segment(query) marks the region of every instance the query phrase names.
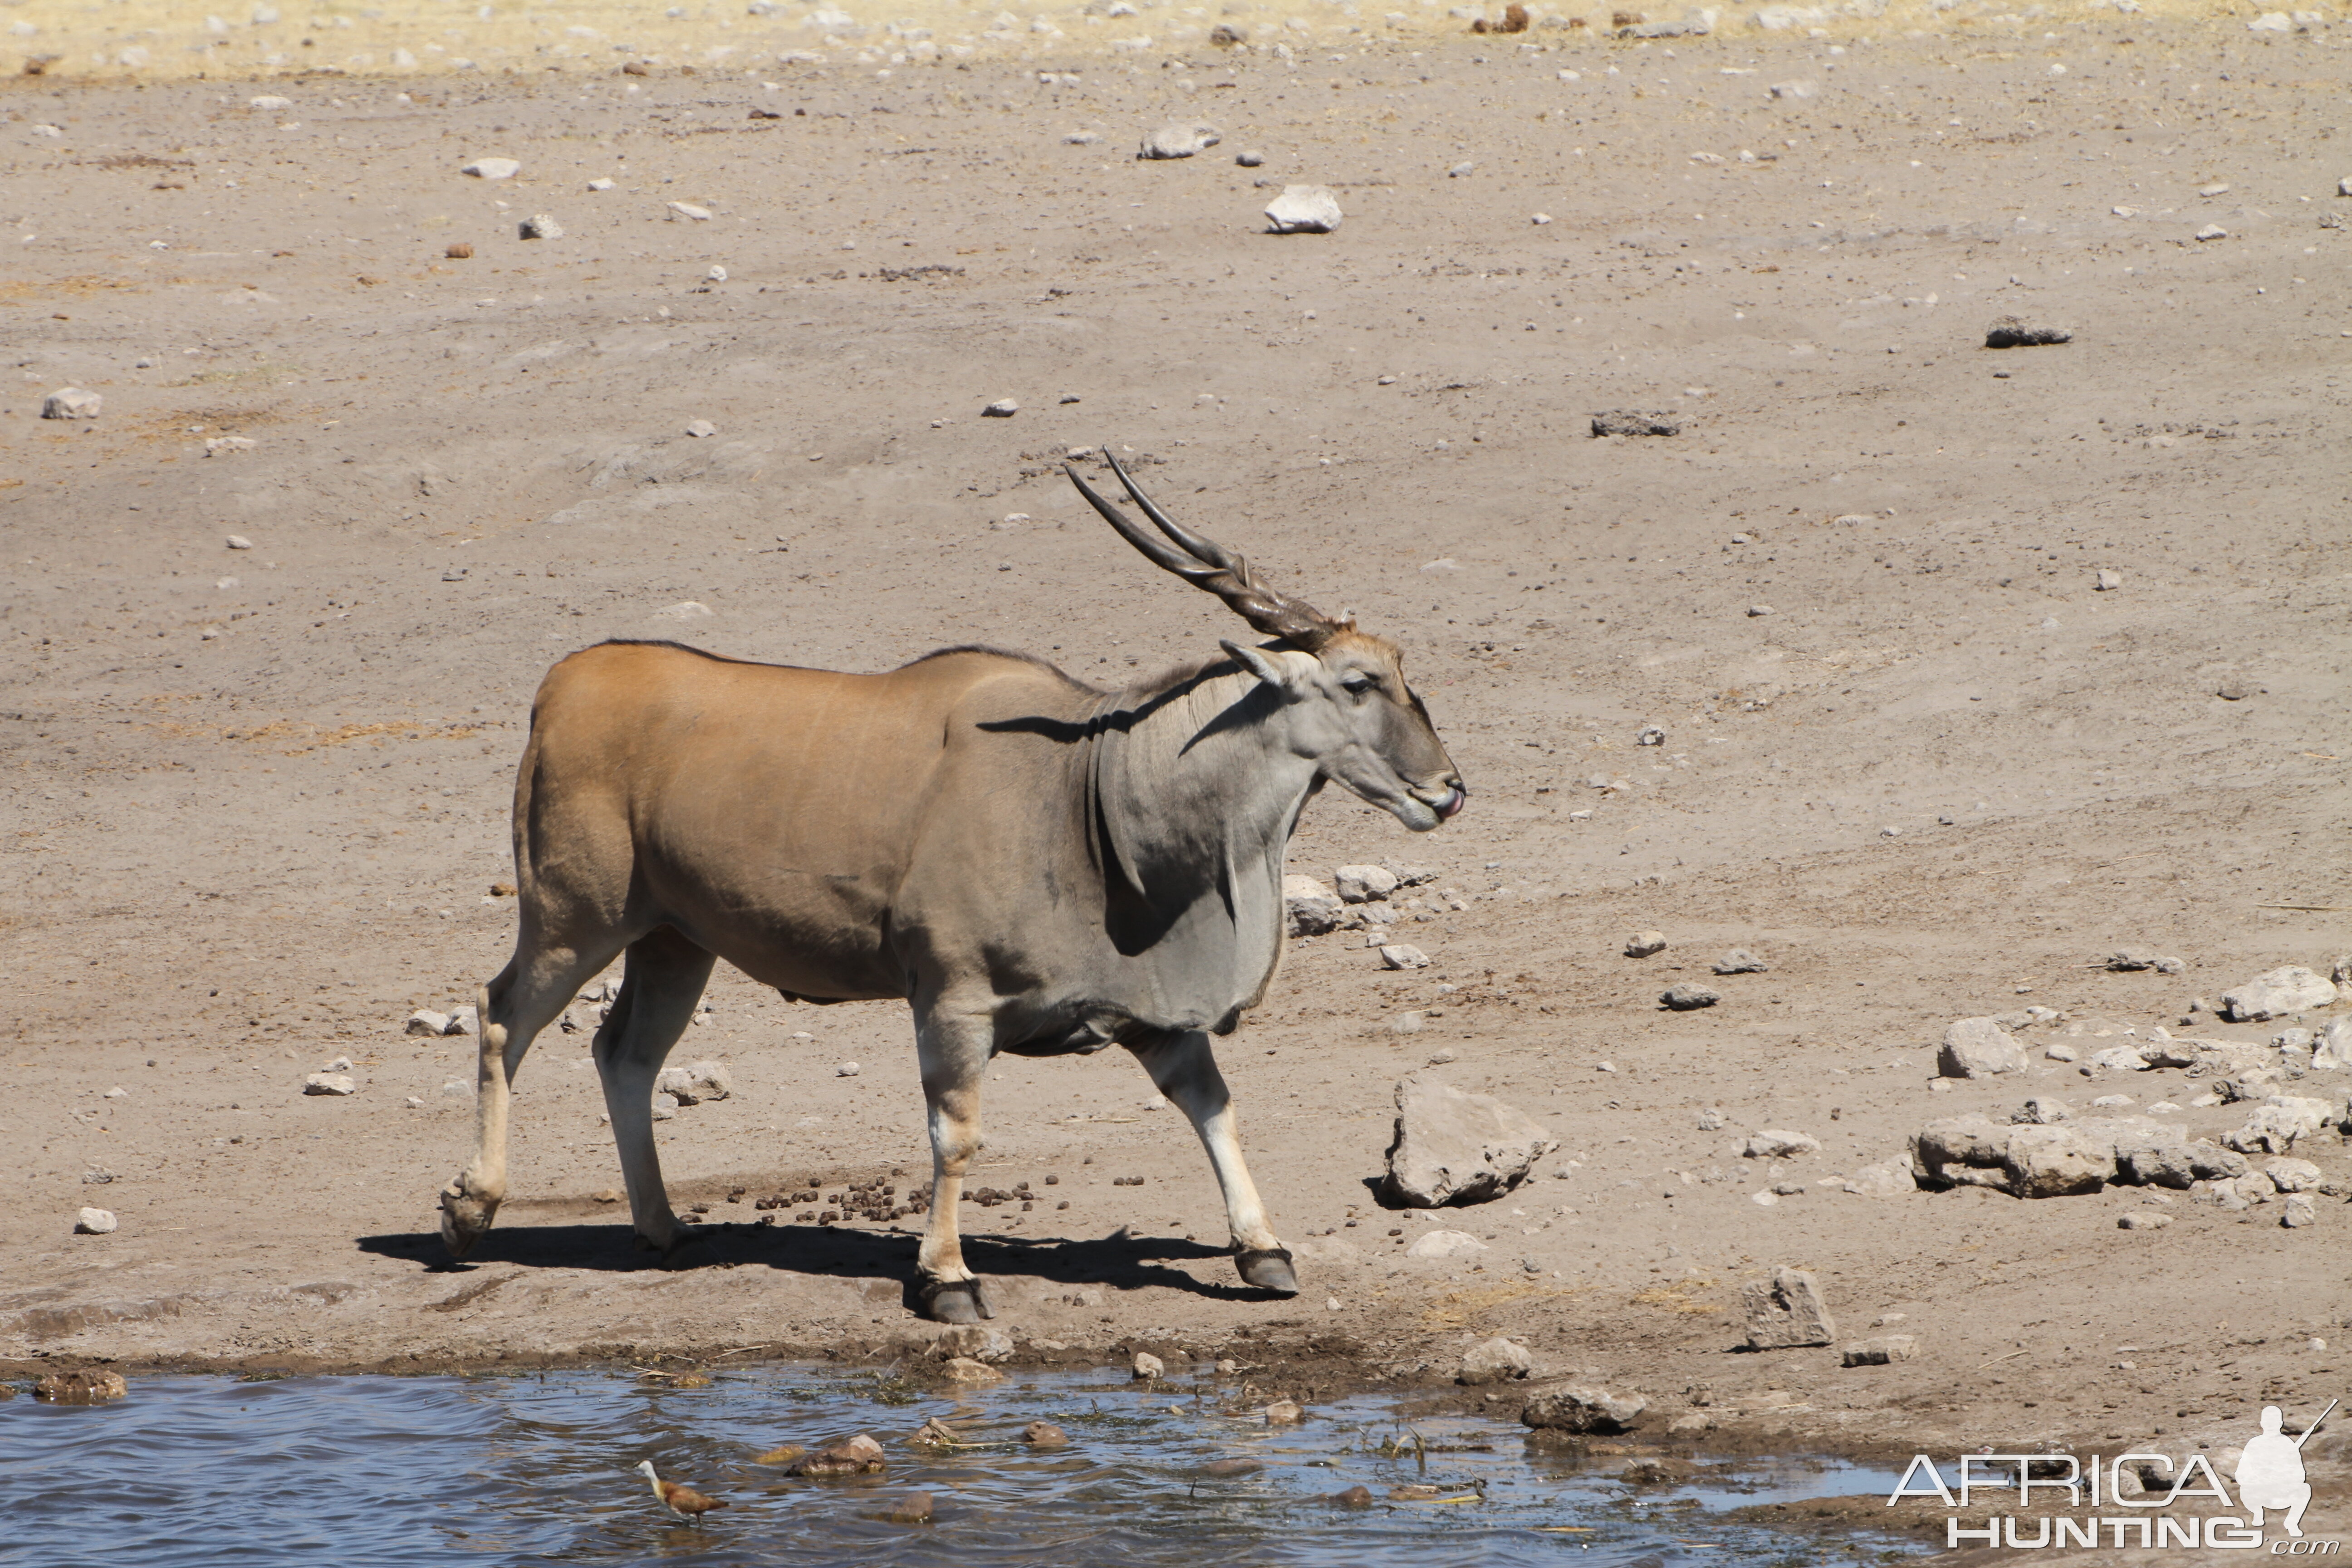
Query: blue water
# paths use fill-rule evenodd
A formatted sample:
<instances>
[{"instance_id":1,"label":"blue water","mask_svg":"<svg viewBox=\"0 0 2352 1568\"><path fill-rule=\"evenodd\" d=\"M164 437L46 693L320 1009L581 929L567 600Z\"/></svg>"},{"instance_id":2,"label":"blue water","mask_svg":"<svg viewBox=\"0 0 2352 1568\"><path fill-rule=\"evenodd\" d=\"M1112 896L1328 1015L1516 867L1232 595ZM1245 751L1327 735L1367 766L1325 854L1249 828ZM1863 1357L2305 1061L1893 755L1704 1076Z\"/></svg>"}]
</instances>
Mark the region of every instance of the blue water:
<instances>
[{"instance_id":1,"label":"blue water","mask_svg":"<svg viewBox=\"0 0 2352 1568\"><path fill-rule=\"evenodd\" d=\"M700 1390L593 1371L475 1377L309 1377L247 1383L197 1376L138 1380L126 1401L94 1408L0 1402L0 1562L38 1568L237 1568L641 1563L770 1564L1374 1564L1557 1562L1643 1568L1686 1563L1855 1563L1914 1549L1880 1540L1826 1544L1719 1521L1716 1510L1748 1504L1893 1488L1895 1477L1823 1459L1707 1465L1695 1485L1633 1487L1614 1472L1622 1458L1578 1463L1528 1448L1520 1427L1480 1417L1413 1421L1424 1447L1418 1462L1392 1400L1370 1395L1319 1406L1304 1427L1268 1428L1244 1402L1223 1403L1215 1387L1145 1393L1106 1372L1025 1375L967 1396L918 1391L877 1374L776 1366L722 1375ZM887 1476L829 1481L794 1480L753 1458L785 1443L815 1447L864 1431L889 1452ZM697 1529L659 1510L634 1465L649 1458L659 1470L730 1502ZM940 1454L905 1441L932 1415L980 1446ZM894 1500L917 1489L934 1498L935 1521L906 1526L881 1518ZM1042 1416L1066 1428L1070 1447L1039 1452L1017 1441L1022 1426ZM1391 1487L1436 1482L1457 1502L1388 1501ZM1352 1510L1314 1500L1362 1483L1383 1500ZM1236 1458L1264 1464L1247 1476L1208 1477L1203 1465ZM1402 1457L1373 1451L1402 1436Z\"/></svg>"}]
</instances>

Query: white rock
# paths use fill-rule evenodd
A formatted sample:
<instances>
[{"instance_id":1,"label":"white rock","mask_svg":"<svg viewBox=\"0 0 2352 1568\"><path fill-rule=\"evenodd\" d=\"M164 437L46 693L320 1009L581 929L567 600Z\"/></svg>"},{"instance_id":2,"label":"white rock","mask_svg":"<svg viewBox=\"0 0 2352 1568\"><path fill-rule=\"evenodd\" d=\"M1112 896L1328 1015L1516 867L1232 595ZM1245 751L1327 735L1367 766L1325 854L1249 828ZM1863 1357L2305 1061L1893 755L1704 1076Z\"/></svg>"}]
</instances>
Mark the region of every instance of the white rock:
<instances>
[{"instance_id":1,"label":"white rock","mask_svg":"<svg viewBox=\"0 0 2352 1568\"><path fill-rule=\"evenodd\" d=\"M1340 899L1348 904L1360 904L1385 899L1399 887L1400 879L1384 867L1374 865L1352 865L1339 867L1334 873L1336 889Z\"/></svg>"},{"instance_id":2,"label":"white rock","mask_svg":"<svg viewBox=\"0 0 2352 1568\"><path fill-rule=\"evenodd\" d=\"M2288 13L2281 12L2263 13L2247 24L2248 31L2285 33L2293 30L2294 23Z\"/></svg>"},{"instance_id":3,"label":"white rock","mask_svg":"<svg viewBox=\"0 0 2352 1568\"><path fill-rule=\"evenodd\" d=\"M2352 1066L2352 1014L2332 1019L2318 1034L2314 1043L2310 1065L2313 1070L2342 1070Z\"/></svg>"},{"instance_id":4,"label":"white rock","mask_svg":"<svg viewBox=\"0 0 2352 1568\"><path fill-rule=\"evenodd\" d=\"M551 215L539 214L523 219L519 226L519 237L525 240L551 240L562 237L564 231Z\"/></svg>"},{"instance_id":5,"label":"white rock","mask_svg":"<svg viewBox=\"0 0 2352 1568\"><path fill-rule=\"evenodd\" d=\"M1811 1271L1778 1268L1770 1283L1759 1282L1744 1287L1742 1295L1748 1348L1759 1350L1829 1344L1835 1340L1835 1328L1817 1279Z\"/></svg>"},{"instance_id":6,"label":"white rock","mask_svg":"<svg viewBox=\"0 0 2352 1568\"><path fill-rule=\"evenodd\" d=\"M204 444L205 455L209 458L223 454L254 449L258 444L255 438L239 436L226 436L206 438Z\"/></svg>"},{"instance_id":7,"label":"white rock","mask_svg":"<svg viewBox=\"0 0 2352 1568\"><path fill-rule=\"evenodd\" d=\"M1792 79L1772 84L1768 89L1770 98L1780 100L1802 100L1816 98L1819 90L1818 83L1810 79Z\"/></svg>"},{"instance_id":8,"label":"white rock","mask_svg":"<svg viewBox=\"0 0 2352 1568\"><path fill-rule=\"evenodd\" d=\"M1475 1345L1463 1354L1455 1382L1468 1386L1523 1379L1529 1374L1533 1360L1525 1347L1497 1335Z\"/></svg>"},{"instance_id":9,"label":"white rock","mask_svg":"<svg viewBox=\"0 0 2352 1568\"><path fill-rule=\"evenodd\" d=\"M2199 241L2210 241L2229 237L2229 231L2218 225L2209 224L2200 227L2194 234L2193 238Z\"/></svg>"},{"instance_id":10,"label":"white rock","mask_svg":"<svg viewBox=\"0 0 2352 1568\"><path fill-rule=\"evenodd\" d=\"M2129 1230L2152 1230L2167 1227L2173 1223L2174 1215L2151 1210L2137 1210L2124 1215L2118 1221L2118 1227Z\"/></svg>"},{"instance_id":11,"label":"white rock","mask_svg":"<svg viewBox=\"0 0 2352 1568\"><path fill-rule=\"evenodd\" d=\"M1396 1117L1387 1159L1386 1188L1389 1197L1413 1208L1487 1202L1524 1182L1542 1155L1558 1146L1544 1128L1518 1110L1492 1096L1466 1093L1433 1078L1412 1073L1401 1080L1395 1089Z\"/></svg>"},{"instance_id":12,"label":"white rock","mask_svg":"<svg viewBox=\"0 0 2352 1568\"><path fill-rule=\"evenodd\" d=\"M2123 587L2123 579L2120 574L2112 570L2102 569L2096 573L2094 586L2095 591L2116 591Z\"/></svg>"},{"instance_id":13,"label":"white rock","mask_svg":"<svg viewBox=\"0 0 2352 1568\"><path fill-rule=\"evenodd\" d=\"M2338 998L2335 985L2310 969L2289 964L2271 971L2221 994L2221 1016L2233 1022L2258 1022L2294 1013L2328 1006Z\"/></svg>"},{"instance_id":14,"label":"white rock","mask_svg":"<svg viewBox=\"0 0 2352 1568\"><path fill-rule=\"evenodd\" d=\"M714 613L705 605L697 601L680 601L651 613L656 618L683 621L698 620L711 617Z\"/></svg>"},{"instance_id":15,"label":"white rock","mask_svg":"<svg viewBox=\"0 0 2352 1568\"><path fill-rule=\"evenodd\" d=\"M1020 406L1016 399L1010 397L1004 397L993 401L985 405L982 411L983 417L1009 418L1017 414Z\"/></svg>"},{"instance_id":16,"label":"white rock","mask_svg":"<svg viewBox=\"0 0 2352 1568\"><path fill-rule=\"evenodd\" d=\"M1916 1180L1906 1166L1889 1163L1869 1165L1861 1168L1843 1183L1843 1189L1845 1193L1874 1197L1899 1195L1917 1190Z\"/></svg>"},{"instance_id":17,"label":"white rock","mask_svg":"<svg viewBox=\"0 0 2352 1568\"><path fill-rule=\"evenodd\" d=\"M1340 226L1344 216L1335 194L1326 185L1290 184L1264 210L1271 233L1330 233Z\"/></svg>"},{"instance_id":18,"label":"white rock","mask_svg":"<svg viewBox=\"0 0 2352 1568\"><path fill-rule=\"evenodd\" d=\"M1384 966L1392 970L1409 970L1429 967L1432 962L1428 955L1417 947L1408 944L1381 944L1378 950Z\"/></svg>"},{"instance_id":19,"label":"white rock","mask_svg":"<svg viewBox=\"0 0 2352 1568\"><path fill-rule=\"evenodd\" d=\"M1664 950L1667 943L1662 933L1654 931L1636 932L1626 940L1622 951L1625 956L1633 958L1646 958Z\"/></svg>"},{"instance_id":20,"label":"white rock","mask_svg":"<svg viewBox=\"0 0 2352 1568\"><path fill-rule=\"evenodd\" d=\"M858 1076L861 1070L859 1063L853 1061L837 1062L835 1071L836 1077L847 1078Z\"/></svg>"},{"instance_id":21,"label":"white rock","mask_svg":"<svg viewBox=\"0 0 2352 1568\"><path fill-rule=\"evenodd\" d=\"M226 547L232 550L249 550L255 547L250 540L236 534L229 534L225 541Z\"/></svg>"},{"instance_id":22,"label":"white rock","mask_svg":"<svg viewBox=\"0 0 2352 1568\"><path fill-rule=\"evenodd\" d=\"M2297 1193L2285 1199L2280 1224L2286 1227L2302 1227L2315 1224L2317 1216L2315 1202L2308 1194Z\"/></svg>"},{"instance_id":23,"label":"white rock","mask_svg":"<svg viewBox=\"0 0 2352 1568\"><path fill-rule=\"evenodd\" d=\"M520 171L520 163L515 159L493 156L478 158L462 166L461 173L486 180L503 180L512 177Z\"/></svg>"},{"instance_id":24,"label":"white rock","mask_svg":"<svg viewBox=\"0 0 2352 1568\"><path fill-rule=\"evenodd\" d=\"M1287 927L1291 935L1318 934L1335 930L1343 917L1345 908L1341 896L1312 877L1290 873L1283 879L1283 893Z\"/></svg>"},{"instance_id":25,"label":"white rock","mask_svg":"<svg viewBox=\"0 0 2352 1568\"><path fill-rule=\"evenodd\" d=\"M665 1092L652 1096L650 1116L655 1121L674 1119L678 1108L678 1100L673 1096Z\"/></svg>"},{"instance_id":26,"label":"white rock","mask_svg":"<svg viewBox=\"0 0 2352 1568\"><path fill-rule=\"evenodd\" d=\"M448 1015L431 1009L419 1009L410 1015L406 1022L405 1033L412 1036L441 1037L448 1034L451 1020Z\"/></svg>"},{"instance_id":27,"label":"white rock","mask_svg":"<svg viewBox=\"0 0 2352 1568\"><path fill-rule=\"evenodd\" d=\"M1154 1381L1164 1377L1165 1364L1161 1358L1146 1352L1138 1351L1131 1360L1131 1375L1137 1381Z\"/></svg>"},{"instance_id":28,"label":"white rock","mask_svg":"<svg viewBox=\"0 0 2352 1568\"><path fill-rule=\"evenodd\" d=\"M307 1095L330 1096L349 1096L355 1093L356 1086L352 1077L343 1073L320 1072L309 1075L304 1079L303 1092Z\"/></svg>"},{"instance_id":29,"label":"white rock","mask_svg":"<svg viewBox=\"0 0 2352 1568\"><path fill-rule=\"evenodd\" d=\"M596 192L608 191L615 188L615 182L608 177L600 177L587 182L587 188Z\"/></svg>"},{"instance_id":30,"label":"white rock","mask_svg":"<svg viewBox=\"0 0 2352 1568\"><path fill-rule=\"evenodd\" d=\"M76 1234L93 1235L111 1234L119 1228L119 1221L113 1212L98 1207L83 1207L79 1210L75 1229Z\"/></svg>"},{"instance_id":31,"label":"white rock","mask_svg":"<svg viewBox=\"0 0 2352 1568\"><path fill-rule=\"evenodd\" d=\"M707 281L713 283L722 283L728 280L729 273L723 265L715 264L707 270L705 277Z\"/></svg>"},{"instance_id":32,"label":"white rock","mask_svg":"<svg viewBox=\"0 0 2352 1568\"><path fill-rule=\"evenodd\" d=\"M672 222L681 218L690 221L697 222L709 221L713 216L708 208L680 201L671 201L665 205Z\"/></svg>"},{"instance_id":33,"label":"white rock","mask_svg":"<svg viewBox=\"0 0 2352 1568\"><path fill-rule=\"evenodd\" d=\"M2308 1191L2318 1186L2324 1177L2320 1167L2309 1161L2279 1155L2265 1162L2263 1169L2279 1192L2288 1194Z\"/></svg>"},{"instance_id":34,"label":"white rock","mask_svg":"<svg viewBox=\"0 0 2352 1568\"><path fill-rule=\"evenodd\" d=\"M1062 139L1063 144L1076 145L1093 145L1101 140L1099 133L1092 131L1081 130L1064 134Z\"/></svg>"},{"instance_id":35,"label":"white rock","mask_svg":"<svg viewBox=\"0 0 2352 1568\"><path fill-rule=\"evenodd\" d=\"M40 415L44 419L61 420L95 418L100 415L102 404L101 395L73 387L66 387L51 393L44 400Z\"/></svg>"},{"instance_id":36,"label":"white rock","mask_svg":"<svg viewBox=\"0 0 2352 1568\"><path fill-rule=\"evenodd\" d=\"M291 100L283 96L264 94L248 99L248 105L251 109L268 110L283 110L291 107Z\"/></svg>"},{"instance_id":37,"label":"white rock","mask_svg":"<svg viewBox=\"0 0 2352 1568\"><path fill-rule=\"evenodd\" d=\"M1219 143L1222 136L1214 128L1204 123L1176 122L1162 126L1148 133L1142 140L1139 156L1147 160L1164 160L1188 158Z\"/></svg>"},{"instance_id":38,"label":"white rock","mask_svg":"<svg viewBox=\"0 0 2352 1568\"><path fill-rule=\"evenodd\" d=\"M1818 1152L1822 1146L1818 1139L1803 1133L1781 1130L1765 1130L1753 1134L1748 1140L1742 1154L1748 1158L1781 1158Z\"/></svg>"},{"instance_id":39,"label":"white rock","mask_svg":"<svg viewBox=\"0 0 2352 1568\"><path fill-rule=\"evenodd\" d=\"M2023 1047L1991 1017L1958 1019L1948 1026L1938 1055L1938 1071L1944 1077L1972 1079L2026 1069L2027 1062Z\"/></svg>"},{"instance_id":40,"label":"white rock","mask_svg":"<svg viewBox=\"0 0 2352 1568\"><path fill-rule=\"evenodd\" d=\"M1423 1259L1444 1258L1474 1254L1488 1250L1486 1243L1465 1232L1442 1228L1430 1231L1416 1238L1405 1250L1405 1257Z\"/></svg>"},{"instance_id":41,"label":"white rock","mask_svg":"<svg viewBox=\"0 0 2352 1568\"><path fill-rule=\"evenodd\" d=\"M684 434L692 438L708 438L716 437L718 430L714 424L707 420L696 420L689 423L684 429Z\"/></svg>"},{"instance_id":42,"label":"white rock","mask_svg":"<svg viewBox=\"0 0 2352 1568\"><path fill-rule=\"evenodd\" d=\"M456 1079L445 1080L439 1090L440 1094L446 1098L466 1098L471 1096L474 1091L472 1086L461 1080Z\"/></svg>"},{"instance_id":43,"label":"white rock","mask_svg":"<svg viewBox=\"0 0 2352 1568\"><path fill-rule=\"evenodd\" d=\"M731 1079L724 1065L715 1061L698 1061L688 1067L666 1068L656 1079L656 1090L671 1096L678 1105L687 1106L728 1099L731 1091Z\"/></svg>"}]
</instances>

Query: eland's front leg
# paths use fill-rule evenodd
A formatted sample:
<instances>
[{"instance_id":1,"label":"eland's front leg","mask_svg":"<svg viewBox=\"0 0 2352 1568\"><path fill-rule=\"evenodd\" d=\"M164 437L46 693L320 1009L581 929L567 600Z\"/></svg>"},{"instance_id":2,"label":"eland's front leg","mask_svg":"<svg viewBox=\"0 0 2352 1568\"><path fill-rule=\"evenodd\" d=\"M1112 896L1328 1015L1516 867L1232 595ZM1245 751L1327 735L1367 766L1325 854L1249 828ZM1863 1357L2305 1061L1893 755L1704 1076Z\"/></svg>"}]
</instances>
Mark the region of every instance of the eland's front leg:
<instances>
[{"instance_id":1,"label":"eland's front leg","mask_svg":"<svg viewBox=\"0 0 2352 1568\"><path fill-rule=\"evenodd\" d=\"M1290 1253L1283 1247L1268 1223L1242 1152L1230 1093L1214 1059L1209 1037L1202 1031L1181 1031L1155 1037L1129 1047L1162 1093L1189 1117L1209 1156L1225 1204L1238 1271L1246 1284L1285 1295L1297 1295L1298 1287Z\"/></svg>"},{"instance_id":2,"label":"eland's front leg","mask_svg":"<svg viewBox=\"0 0 2352 1568\"><path fill-rule=\"evenodd\" d=\"M980 1086L990 1054L991 1027L985 1021L933 1016L919 1021L917 1040L935 1167L931 1203L919 1252L918 1304L924 1317L947 1323L973 1323L994 1315L961 1256L957 1214L965 1173L981 1149Z\"/></svg>"}]
</instances>

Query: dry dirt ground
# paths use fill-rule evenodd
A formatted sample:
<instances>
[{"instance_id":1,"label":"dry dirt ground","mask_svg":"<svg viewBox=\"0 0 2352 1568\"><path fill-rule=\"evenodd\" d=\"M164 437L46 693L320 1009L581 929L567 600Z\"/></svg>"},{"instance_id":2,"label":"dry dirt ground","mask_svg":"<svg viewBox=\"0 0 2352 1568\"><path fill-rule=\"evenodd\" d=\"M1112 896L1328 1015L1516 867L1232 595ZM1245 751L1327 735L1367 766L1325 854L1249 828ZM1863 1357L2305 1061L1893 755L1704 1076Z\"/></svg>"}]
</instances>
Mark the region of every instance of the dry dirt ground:
<instances>
[{"instance_id":1,"label":"dry dirt ground","mask_svg":"<svg viewBox=\"0 0 2352 1568\"><path fill-rule=\"evenodd\" d=\"M1192 1135L1124 1058L1003 1062L978 1182L1069 1201L970 1212L970 1251L1029 1356L1091 1359L1139 1344L1254 1360L1299 1393L1365 1377L1441 1384L1473 1335L1523 1337L1546 1376L1579 1373L1717 1419L1720 1439L1888 1449L2233 1446L2271 1400L2298 1422L2347 1387L2344 1204L2303 1229L2178 1198L2168 1229L2119 1230L2140 1190L2028 1203L1981 1191L1851 1196L1834 1177L1894 1160L1923 1121L2047 1094L2191 1100L2179 1071L2091 1077L2042 1053L2141 1028L2266 1040L2280 1026L2182 1026L2193 997L2344 950L2348 277L2347 51L2336 37L2121 18L2055 37L1597 41L1548 54L1490 39L1115 65L736 77L79 85L16 78L0 95L9 389L0 395L7 1098L0 1140L17 1193L0 1222L0 1352L16 1371L64 1363L404 1368L643 1355L883 1354L922 1330L900 1304L913 1235L895 1225L726 1226L667 1270L631 1251L583 1030L545 1036L520 1079L513 1200L476 1257L453 1267L432 1235L432 1196L469 1147L471 1040L404 1037L410 1009L466 1000L507 955L507 803L533 686L551 660L604 637L671 637L748 658L873 669L965 640L1032 649L1102 683L1205 653L1235 626L1086 515L1052 461L1109 440L1174 510L1244 550L1276 582L1394 637L1474 793L1467 814L1425 839L1336 795L1309 809L1295 868L1393 858L1433 865L1467 907L1406 917L1433 968L1391 974L1351 935L1297 942L1266 1003L1223 1048L1255 1171L1307 1285L1287 1303L1241 1289ZM793 1007L723 973L675 1060L723 1059L736 1092L661 1125L673 1193L743 1223L764 1194L927 1168L904 1009ZM1445 1220L1490 1243L1475 1262L1402 1259L1419 1228L1373 1204L1396 1078L1446 1051L1450 1080L1516 1101L1562 1144L1521 1190ZM1900 1312L1918 1360L1841 1371L1835 1349L1738 1353L1738 1289L1779 1264L1817 1269L1847 1336ZM2048 1006L2022 1079L1930 1084L1948 1019ZM1349 213L1336 235L1264 235L1262 181L1329 183ZM1736 944L1770 963L1694 1014L1655 1001ZM1136 162L1136 136L1175 114L1215 122L1223 146L1191 162ZM2074 329L2069 345L1993 353L1984 329L2003 313ZM1592 412L1677 411L1678 437L1595 440ZM1739 1152L1757 1128L1809 1131L1822 1151L1768 1169ZM41 420L43 395L71 384L103 395L96 420ZM2180 955L2179 976L2098 968L2127 943ZM345 1056L354 1097L304 1097L302 1078ZM2189 1107L2177 1120L2217 1135L2244 1109ZM70 1234L86 1202L121 1216L113 1236ZM478 154L519 158L511 181L461 176ZM2296 1151L2352 1184L2332 1134Z\"/></svg>"}]
</instances>

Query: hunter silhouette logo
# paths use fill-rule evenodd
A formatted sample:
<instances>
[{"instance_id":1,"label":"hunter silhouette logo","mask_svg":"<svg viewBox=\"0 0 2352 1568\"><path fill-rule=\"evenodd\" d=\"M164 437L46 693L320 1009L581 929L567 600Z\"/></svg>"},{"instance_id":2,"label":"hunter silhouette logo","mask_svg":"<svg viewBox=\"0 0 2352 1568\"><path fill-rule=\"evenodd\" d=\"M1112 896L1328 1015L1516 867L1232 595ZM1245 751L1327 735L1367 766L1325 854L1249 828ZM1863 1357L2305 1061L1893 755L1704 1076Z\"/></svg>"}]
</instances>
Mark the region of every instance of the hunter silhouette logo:
<instances>
[{"instance_id":1,"label":"hunter silhouette logo","mask_svg":"<svg viewBox=\"0 0 2352 1568\"><path fill-rule=\"evenodd\" d=\"M2192 1452L2180 1458L2147 1451L2082 1459L2067 1453L1971 1453L1959 1456L1949 1479L1928 1455L1916 1455L1886 1501L1890 1507L1906 1499L1937 1498L1949 1510L1969 1510L1973 1491L2012 1492L2015 1513L1994 1513L1977 1525L1959 1513L1947 1517L1947 1547L1972 1544L2023 1550L2058 1547L2262 1549L2265 1514L2279 1513L2285 1538L2269 1544L2273 1555L2335 1555L2339 1542L2305 1540L2301 1521L2312 1498L2302 1449L2339 1403L2333 1399L2298 1436L2286 1436L2283 1409L2273 1405L2261 1410L2261 1431L2245 1442L2232 1471L2236 1500L2205 1453ZM2202 1497L2227 1512L2194 1516L2175 1506Z\"/></svg>"},{"instance_id":2,"label":"hunter silhouette logo","mask_svg":"<svg viewBox=\"0 0 2352 1568\"><path fill-rule=\"evenodd\" d=\"M2247 1510L2249 1527L2261 1529L2264 1511L2282 1510L2286 1513L2282 1524L2290 1537L2302 1538L2301 1520L2312 1496L2302 1457L2302 1447L2337 1404L2332 1399L2326 1409L2299 1436L2291 1439L2283 1434L2283 1411L2276 1405L2264 1406L2261 1415L2262 1434L2247 1441L2234 1473L2242 1506Z\"/></svg>"}]
</instances>

